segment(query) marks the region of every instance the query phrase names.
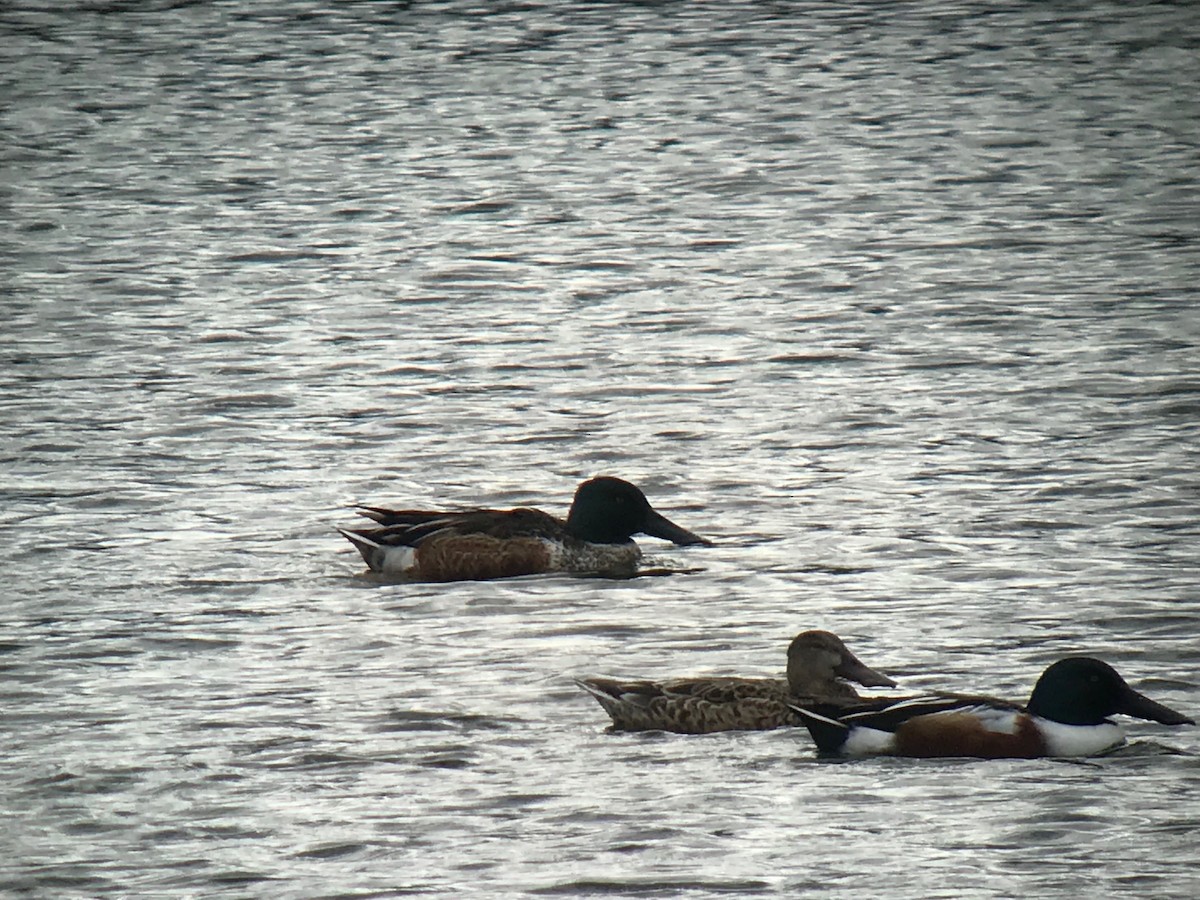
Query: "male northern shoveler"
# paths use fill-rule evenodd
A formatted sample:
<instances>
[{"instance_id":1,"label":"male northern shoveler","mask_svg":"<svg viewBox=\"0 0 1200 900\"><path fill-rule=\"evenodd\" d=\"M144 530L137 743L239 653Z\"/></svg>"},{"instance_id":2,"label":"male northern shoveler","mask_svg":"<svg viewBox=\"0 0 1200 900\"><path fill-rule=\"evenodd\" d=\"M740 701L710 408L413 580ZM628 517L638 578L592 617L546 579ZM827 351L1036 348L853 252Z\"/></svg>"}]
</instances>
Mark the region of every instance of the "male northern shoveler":
<instances>
[{"instance_id":1,"label":"male northern shoveler","mask_svg":"<svg viewBox=\"0 0 1200 900\"><path fill-rule=\"evenodd\" d=\"M580 687L595 697L612 719L614 730L660 730L689 734L736 730L758 730L800 724L800 718L788 708L789 701L828 704L835 708L862 700L844 678L866 686L895 687L895 681L861 663L837 636L825 631L806 631L795 637L788 648L787 679L727 677L707 677L676 679L663 682L623 681L594 677L575 680Z\"/></svg>"},{"instance_id":2,"label":"male northern shoveler","mask_svg":"<svg viewBox=\"0 0 1200 900\"><path fill-rule=\"evenodd\" d=\"M1121 745L1125 740L1122 728L1107 717L1118 713L1171 725L1195 724L1193 720L1152 700L1131 688L1111 666L1097 659L1077 656L1059 660L1042 673L1025 707L989 698L949 695L915 699L885 707L846 712L833 712L792 705L822 752L848 756L889 755L912 757L964 757L989 758L1078 757L1096 755Z\"/></svg>"},{"instance_id":3,"label":"male northern shoveler","mask_svg":"<svg viewBox=\"0 0 1200 900\"><path fill-rule=\"evenodd\" d=\"M535 509L440 511L399 510L365 507L358 512L378 523L379 527L358 530L338 529L358 549L367 565L374 571L428 581L482 580L551 572L622 577L634 575L642 553L631 537L638 532L684 545L712 543L675 524L653 509L640 488L615 477L596 477L578 486L566 521Z\"/></svg>"}]
</instances>

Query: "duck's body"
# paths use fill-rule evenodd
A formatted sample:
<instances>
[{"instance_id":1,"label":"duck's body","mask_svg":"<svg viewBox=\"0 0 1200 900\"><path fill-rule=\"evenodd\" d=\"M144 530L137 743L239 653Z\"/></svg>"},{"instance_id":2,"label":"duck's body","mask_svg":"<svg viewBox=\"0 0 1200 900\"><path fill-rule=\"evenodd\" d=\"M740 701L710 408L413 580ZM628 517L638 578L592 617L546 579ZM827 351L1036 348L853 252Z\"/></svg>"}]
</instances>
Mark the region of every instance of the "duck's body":
<instances>
[{"instance_id":1,"label":"duck's body","mask_svg":"<svg viewBox=\"0 0 1200 900\"><path fill-rule=\"evenodd\" d=\"M631 483L603 476L580 484L566 520L535 509L442 511L400 510L366 507L359 512L377 523L378 527L358 530L338 529L357 549L373 571L425 581L483 580L552 572L627 578L634 574L642 556L631 535L641 532L683 545L709 542L669 521L650 506L643 493Z\"/></svg>"},{"instance_id":2,"label":"duck's body","mask_svg":"<svg viewBox=\"0 0 1200 900\"><path fill-rule=\"evenodd\" d=\"M806 703L834 709L860 702L861 698L843 678L868 686L896 686L891 679L863 665L835 635L820 631L808 631L797 636L788 648L788 678L701 677L654 681L624 681L595 677L576 680L579 686L596 698L612 719L614 730L660 730L689 734L737 730L760 730L800 724L800 718L788 705L792 702Z\"/></svg>"},{"instance_id":3,"label":"duck's body","mask_svg":"<svg viewBox=\"0 0 1200 900\"><path fill-rule=\"evenodd\" d=\"M807 726L821 752L846 756L888 755L925 758L934 757L1019 758L1094 756L1120 746L1125 740L1123 729L1107 717L1119 713L1171 725L1194 724L1193 720L1150 699L1132 689L1110 665L1090 657L1069 657L1050 666L1040 677L1026 706L993 699L956 695L912 699L885 707L836 712L793 704L792 709Z\"/></svg>"},{"instance_id":4,"label":"duck's body","mask_svg":"<svg viewBox=\"0 0 1200 900\"><path fill-rule=\"evenodd\" d=\"M792 698L786 679L731 677L686 678L663 681L622 681L597 677L577 680L579 686L596 698L611 718L613 730L630 731L658 730L686 734L699 734L738 730L763 730L798 724L802 721L788 706ZM823 702L828 699L809 694L794 698L803 703ZM849 705L859 698L848 685L840 685L850 692L842 700Z\"/></svg>"}]
</instances>

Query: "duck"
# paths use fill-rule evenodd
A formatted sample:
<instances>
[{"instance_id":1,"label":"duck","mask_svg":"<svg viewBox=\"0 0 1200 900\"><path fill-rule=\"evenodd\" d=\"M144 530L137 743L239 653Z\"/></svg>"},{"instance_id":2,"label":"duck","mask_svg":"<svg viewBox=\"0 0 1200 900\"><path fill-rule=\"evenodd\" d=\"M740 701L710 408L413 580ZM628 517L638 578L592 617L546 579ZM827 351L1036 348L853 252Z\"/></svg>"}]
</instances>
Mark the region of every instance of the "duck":
<instances>
[{"instance_id":1,"label":"duck","mask_svg":"<svg viewBox=\"0 0 1200 900\"><path fill-rule=\"evenodd\" d=\"M798 633L787 649L787 678L709 677L680 678L664 681L623 681L600 677L574 679L577 685L595 698L612 719L612 730L625 731L657 730L685 734L699 734L739 730L761 730L800 725L801 720L788 703L820 703L827 711L863 701L847 680L869 687L895 687L897 682L860 662L839 637L827 631L811 630Z\"/></svg>"},{"instance_id":2,"label":"duck","mask_svg":"<svg viewBox=\"0 0 1200 900\"><path fill-rule=\"evenodd\" d=\"M907 699L887 706L839 711L801 703L791 703L791 709L808 729L821 754L842 756L967 757L986 759L1095 756L1113 750L1125 742L1124 730L1109 716L1121 714L1172 726L1195 724L1194 720L1153 700L1133 689L1111 665L1095 657L1071 656L1052 663L1038 679L1027 703L1022 705L988 697L952 694Z\"/></svg>"},{"instance_id":3,"label":"duck","mask_svg":"<svg viewBox=\"0 0 1200 900\"><path fill-rule=\"evenodd\" d=\"M586 480L577 487L566 520L531 507L502 510L476 508L456 511L396 510L377 507L358 507L358 513L377 523L375 528L337 530L354 545L371 571L418 581L439 582L486 580L544 573L562 573L619 578L635 576L642 554L632 535L643 534L668 540L679 546L708 545L712 542L674 523L653 508L641 489L629 482L609 475Z\"/></svg>"}]
</instances>

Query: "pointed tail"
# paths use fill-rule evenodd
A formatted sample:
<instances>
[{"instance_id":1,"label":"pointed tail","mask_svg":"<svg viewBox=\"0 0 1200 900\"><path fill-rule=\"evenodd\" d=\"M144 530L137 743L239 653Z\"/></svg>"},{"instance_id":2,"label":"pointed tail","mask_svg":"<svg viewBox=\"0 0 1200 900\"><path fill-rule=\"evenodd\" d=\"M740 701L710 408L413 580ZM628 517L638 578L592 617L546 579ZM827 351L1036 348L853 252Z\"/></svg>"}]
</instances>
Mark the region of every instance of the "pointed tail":
<instances>
[{"instance_id":1,"label":"pointed tail","mask_svg":"<svg viewBox=\"0 0 1200 900\"><path fill-rule=\"evenodd\" d=\"M384 548L363 533L337 527L338 532L351 542L359 552L367 566L374 571L383 571Z\"/></svg>"},{"instance_id":2,"label":"pointed tail","mask_svg":"<svg viewBox=\"0 0 1200 900\"><path fill-rule=\"evenodd\" d=\"M840 753L850 734L850 727L844 722L820 714L796 705L789 704L789 708L797 714L807 729L820 752L830 754Z\"/></svg>"}]
</instances>

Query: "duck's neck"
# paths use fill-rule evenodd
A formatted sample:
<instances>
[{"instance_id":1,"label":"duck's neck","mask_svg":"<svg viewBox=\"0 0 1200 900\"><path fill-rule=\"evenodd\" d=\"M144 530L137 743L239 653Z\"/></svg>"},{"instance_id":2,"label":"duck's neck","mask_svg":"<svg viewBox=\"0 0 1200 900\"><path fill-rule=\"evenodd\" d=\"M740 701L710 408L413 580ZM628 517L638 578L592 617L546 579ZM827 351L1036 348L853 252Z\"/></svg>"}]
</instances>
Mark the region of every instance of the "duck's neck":
<instances>
[{"instance_id":1,"label":"duck's neck","mask_svg":"<svg viewBox=\"0 0 1200 900\"><path fill-rule=\"evenodd\" d=\"M572 507L566 522L567 531L575 538L589 543L606 544L622 544L631 541L631 533L625 523L614 524L610 518Z\"/></svg>"}]
</instances>

